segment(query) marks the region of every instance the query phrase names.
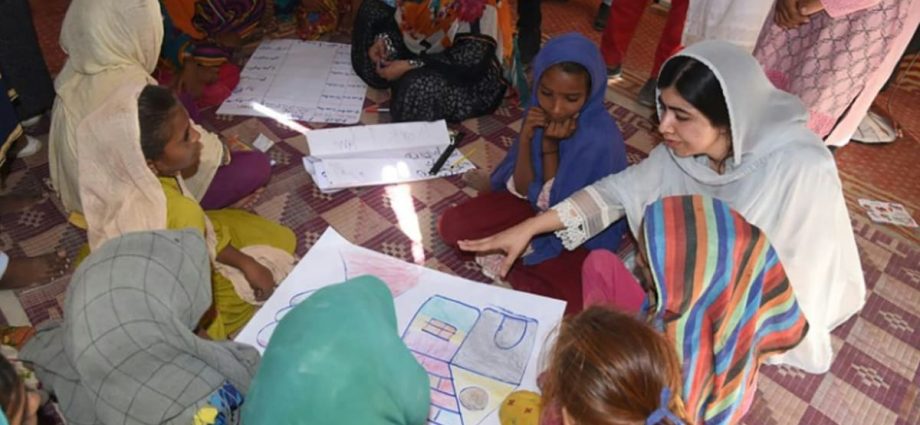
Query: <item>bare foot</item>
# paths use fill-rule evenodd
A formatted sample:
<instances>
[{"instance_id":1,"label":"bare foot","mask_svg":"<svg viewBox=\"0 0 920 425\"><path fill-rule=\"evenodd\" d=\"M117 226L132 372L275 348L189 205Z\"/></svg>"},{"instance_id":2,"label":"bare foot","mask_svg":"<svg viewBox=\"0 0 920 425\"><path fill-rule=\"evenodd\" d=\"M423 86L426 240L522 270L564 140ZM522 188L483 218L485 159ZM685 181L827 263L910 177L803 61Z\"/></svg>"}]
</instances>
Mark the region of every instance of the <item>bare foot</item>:
<instances>
[{"instance_id":1,"label":"bare foot","mask_svg":"<svg viewBox=\"0 0 920 425\"><path fill-rule=\"evenodd\" d=\"M59 252L46 254L37 257L15 258L11 258L2 279L0 279L0 289L19 289L38 284L46 283L53 279L63 275L70 269L70 261L64 250Z\"/></svg>"},{"instance_id":2,"label":"bare foot","mask_svg":"<svg viewBox=\"0 0 920 425\"><path fill-rule=\"evenodd\" d=\"M0 214L8 214L23 210L28 208L43 201L48 197L44 194L38 195L6 195L0 196Z\"/></svg>"},{"instance_id":3,"label":"bare foot","mask_svg":"<svg viewBox=\"0 0 920 425\"><path fill-rule=\"evenodd\" d=\"M466 172L462 177L463 181L467 183L471 187L481 193L486 193L491 192L491 184L490 175L483 170L477 169Z\"/></svg>"}]
</instances>

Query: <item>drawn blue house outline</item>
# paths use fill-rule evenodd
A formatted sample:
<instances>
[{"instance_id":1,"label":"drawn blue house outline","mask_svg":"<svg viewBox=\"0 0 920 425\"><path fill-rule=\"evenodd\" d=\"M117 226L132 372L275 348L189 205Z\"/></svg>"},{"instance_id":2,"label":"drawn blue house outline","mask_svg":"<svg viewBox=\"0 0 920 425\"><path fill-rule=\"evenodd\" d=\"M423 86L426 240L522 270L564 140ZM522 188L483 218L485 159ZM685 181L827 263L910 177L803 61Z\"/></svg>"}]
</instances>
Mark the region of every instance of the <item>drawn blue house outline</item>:
<instances>
[{"instance_id":1,"label":"drawn blue house outline","mask_svg":"<svg viewBox=\"0 0 920 425\"><path fill-rule=\"evenodd\" d=\"M404 330L402 336L404 341L409 334L414 323L419 319L419 315L425 315L429 317L421 327L420 332L449 344L451 337L446 338L438 332L434 332L425 329L433 319L453 327L457 331L464 331L464 337L450 355L450 358L440 358L435 355L419 351L416 347L407 347L416 355L447 363L449 376L442 376L426 370L432 377L450 380L454 390L454 394L449 394L433 386L430 391L442 394L455 400L458 407L460 406L459 393L454 382L452 368L463 370L476 375L514 386L520 385L526 370L526 366L520 371L516 380L510 380L500 377L488 370L475 370L456 364L455 360L463 349L473 331L481 321L484 311L489 311L501 316L501 320L492 337L494 348L503 351L509 351L519 346L530 332L536 332L538 320L498 307L488 307L481 309L472 305L440 295L434 295L424 302L416 311ZM465 323L456 323L443 315L451 312L440 311L436 308L432 308L432 302L444 303L463 310L476 318L461 320ZM509 320L517 320L523 324L523 329L519 332L519 337L509 344L502 344L499 340L499 335ZM459 418L459 424L464 423L461 412L444 406L436 405L433 400L433 404L437 409L437 413L428 422L433 424L450 423L457 423L456 419L443 422L438 420L443 411Z\"/></svg>"}]
</instances>

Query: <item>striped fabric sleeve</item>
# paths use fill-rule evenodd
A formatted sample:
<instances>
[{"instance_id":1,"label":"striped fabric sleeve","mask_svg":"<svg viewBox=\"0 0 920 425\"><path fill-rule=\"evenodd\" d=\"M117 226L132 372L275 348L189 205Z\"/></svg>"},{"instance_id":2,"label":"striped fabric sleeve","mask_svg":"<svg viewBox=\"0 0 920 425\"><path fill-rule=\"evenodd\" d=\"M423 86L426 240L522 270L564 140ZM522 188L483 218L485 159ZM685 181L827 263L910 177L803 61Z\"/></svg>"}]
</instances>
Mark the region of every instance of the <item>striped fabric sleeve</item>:
<instances>
[{"instance_id":1,"label":"striped fabric sleeve","mask_svg":"<svg viewBox=\"0 0 920 425\"><path fill-rule=\"evenodd\" d=\"M588 186L569 197L551 208L556 211L565 227L555 233L561 240L566 249L573 250L605 229L614 222L625 215L625 211L622 206L608 203L593 186Z\"/></svg>"}]
</instances>

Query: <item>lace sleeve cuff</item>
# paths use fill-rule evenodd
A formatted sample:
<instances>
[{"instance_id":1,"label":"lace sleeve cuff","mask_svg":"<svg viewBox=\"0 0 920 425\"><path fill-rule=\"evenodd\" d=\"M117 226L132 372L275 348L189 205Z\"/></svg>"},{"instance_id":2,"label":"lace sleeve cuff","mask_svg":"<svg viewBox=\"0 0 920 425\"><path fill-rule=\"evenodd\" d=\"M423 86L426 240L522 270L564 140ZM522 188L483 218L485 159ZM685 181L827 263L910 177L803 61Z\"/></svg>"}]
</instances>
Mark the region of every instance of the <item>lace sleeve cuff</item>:
<instances>
[{"instance_id":1,"label":"lace sleeve cuff","mask_svg":"<svg viewBox=\"0 0 920 425\"><path fill-rule=\"evenodd\" d=\"M565 227L554 234L561 239L564 247L568 250L574 250L588 239L584 224L586 218L573 201L567 199L550 208L556 211Z\"/></svg>"},{"instance_id":2,"label":"lace sleeve cuff","mask_svg":"<svg viewBox=\"0 0 920 425\"><path fill-rule=\"evenodd\" d=\"M573 250L595 235L601 232L615 221L623 216L624 212L622 207L617 205L609 205L593 186L589 186L577 192L567 199L552 207L558 214L565 228L554 232L562 241L566 249Z\"/></svg>"}]
</instances>

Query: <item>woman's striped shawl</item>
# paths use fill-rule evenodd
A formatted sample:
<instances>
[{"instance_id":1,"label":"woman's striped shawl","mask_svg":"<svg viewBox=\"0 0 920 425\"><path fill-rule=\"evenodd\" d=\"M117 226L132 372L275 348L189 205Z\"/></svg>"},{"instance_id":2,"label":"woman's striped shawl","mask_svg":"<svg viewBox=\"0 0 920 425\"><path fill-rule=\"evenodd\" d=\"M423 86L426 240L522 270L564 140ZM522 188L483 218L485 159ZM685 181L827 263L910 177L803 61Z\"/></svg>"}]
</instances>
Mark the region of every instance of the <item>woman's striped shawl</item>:
<instances>
[{"instance_id":1,"label":"woman's striped shawl","mask_svg":"<svg viewBox=\"0 0 920 425\"><path fill-rule=\"evenodd\" d=\"M644 236L657 299L650 311L654 320L674 344L682 363L684 382L682 393L689 414L699 423L726 424L739 422L753 397L758 369L765 357L792 348L804 338L809 326L800 310L780 260L764 234L722 201L700 196L667 197L649 206L645 213Z\"/></svg>"},{"instance_id":2,"label":"woman's striped shawl","mask_svg":"<svg viewBox=\"0 0 920 425\"><path fill-rule=\"evenodd\" d=\"M266 1L262 0L200 0L195 3L195 13L192 19L192 25L208 37L214 37L223 33L236 33L243 39L247 38L256 30L265 11ZM166 3L176 3L174 0Z\"/></svg>"}]
</instances>

